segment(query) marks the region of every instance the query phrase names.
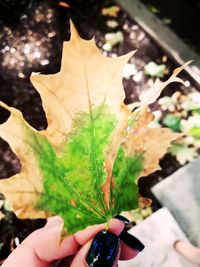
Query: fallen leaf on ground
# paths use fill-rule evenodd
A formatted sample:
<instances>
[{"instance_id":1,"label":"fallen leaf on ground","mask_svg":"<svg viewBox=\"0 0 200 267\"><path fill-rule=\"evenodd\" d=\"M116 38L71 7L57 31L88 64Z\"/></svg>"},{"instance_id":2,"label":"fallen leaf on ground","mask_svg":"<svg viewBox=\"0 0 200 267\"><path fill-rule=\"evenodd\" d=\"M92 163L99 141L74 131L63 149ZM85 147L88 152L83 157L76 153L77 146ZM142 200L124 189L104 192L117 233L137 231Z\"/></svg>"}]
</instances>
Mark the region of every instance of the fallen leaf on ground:
<instances>
[{"instance_id":1,"label":"fallen leaf on ground","mask_svg":"<svg viewBox=\"0 0 200 267\"><path fill-rule=\"evenodd\" d=\"M137 74L138 72L136 67L135 64L131 63L127 63L124 68L123 71L123 77L127 79L128 79L132 76Z\"/></svg>"},{"instance_id":2,"label":"fallen leaf on ground","mask_svg":"<svg viewBox=\"0 0 200 267\"><path fill-rule=\"evenodd\" d=\"M177 103L172 97L166 96L164 97L163 97L158 100L158 104L162 107L160 108L164 111L167 110L171 112L174 112L176 108L176 103Z\"/></svg>"},{"instance_id":3,"label":"fallen leaf on ground","mask_svg":"<svg viewBox=\"0 0 200 267\"><path fill-rule=\"evenodd\" d=\"M188 162L190 162L195 159L194 158L198 156L197 150L193 147L189 147L187 144L181 143L174 143L172 147L169 150L170 153L174 156L175 156L178 161L181 165L183 165Z\"/></svg>"},{"instance_id":4,"label":"fallen leaf on ground","mask_svg":"<svg viewBox=\"0 0 200 267\"><path fill-rule=\"evenodd\" d=\"M118 14L120 10L121 9L117 6L113 6L109 7L103 8L101 14L102 12L102 15L106 16L117 17Z\"/></svg>"},{"instance_id":5,"label":"fallen leaf on ground","mask_svg":"<svg viewBox=\"0 0 200 267\"><path fill-rule=\"evenodd\" d=\"M108 20L106 23L107 26L111 28L115 28L119 25L117 21L113 20Z\"/></svg>"},{"instance_id":6,"label":"fallen leaf on ground","mask_svg":"<svg viewBox=\"0 0 200 267\"><path fill-rule=\"evenodd\" d=\"M70 5L66 2L61 1L57 4L60 6L68 9L69 7L70 9Z\"/></svg>"},{"instance_id":7,"label":"fallen leaf on ground","mask_svg":"<svg viewBox=\"0 0 200 267\"><path fill-rule=\"evenodd\" d=\"M144 71L145 75L148 75L152 77L156 77L160 78L164 77L164 74L166 69L166 65L162 64L159 65L154 62L149 62L146 66L145 64Z\"/></svg>"},{"instance_id":8,"label":"fallen leaf on ground","mask_svg":"<svg viewBox=\"0 0 200 267\"><path fill-rule=\"evenodd\" d=\"M108 33L105 35L105 41L106 41L102 48L107 51L111 51L113 47L114 46L122 42L123 42L124 39L123 34L121 31L116 31L118 32Z\"/></svg>"},{"instance_id":9,"label":"fallen leaf on ground","mask_svg":"<svg viewBox=\"0 0 200 267\"><path fill-rule=\"evenodd\" d=\"M163 125L169 128L175 132L180 132L181 126L181 117L177 115L169 114L168 114L165 116L164 117L162 121Z\"/></svg>"},{"instance_id":10,"label":"fallen leaf on ground","mask_svg":"<svg viewBox=\"0 0 200 267\"><path fill-rule=\"evenodd\" d=\"M190 135L198 139L200 139L200 114L196 114L191 116L190 116L186 119L182 119L181 122L181 128L182 132L183 132L188 135Z\"/></svg>"}]
</instances>

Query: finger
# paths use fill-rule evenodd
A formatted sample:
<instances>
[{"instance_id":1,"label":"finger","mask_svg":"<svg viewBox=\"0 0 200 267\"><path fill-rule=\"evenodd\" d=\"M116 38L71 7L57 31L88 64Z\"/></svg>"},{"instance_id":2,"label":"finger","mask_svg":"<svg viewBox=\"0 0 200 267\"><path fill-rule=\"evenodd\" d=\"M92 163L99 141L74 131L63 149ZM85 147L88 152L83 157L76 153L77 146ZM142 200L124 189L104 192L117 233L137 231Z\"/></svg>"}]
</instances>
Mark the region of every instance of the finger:
<instances>
[{"instance_id":1,"label":"finger","mask_svg":"<svg viewBox=\"0 0 200 267\"><path fill-rule=\"evenodd\" d=\"M77 241L79 244L83 245L96 235L101 231L105 229L105 224L101 224L101 225L90 226L84 230L80 231L75 234L75 237ZM130 244L128 245L122 241L121 242L121 251L120 255L118 252L118 256L120 256L120 259L123 260L128 260L132 258L136 257L139 252L139 251L131 247L133 245L135 246L136 244ZM124 228L124 223L121 221L117 219L111 219L109 222L109 231L114 233L117 235L119 235L122 231ZM74 260L75 263L73 264L78 264L78 260L79 261L81 262L86 255L85 254L81 257L79 257L79 254ZM85 247L84 252L86 249Z\"/></svg>"},{"instance_id":2,"label":"finger","mask_svg":"<svg viewBox=\"0 0 200 267\"><path fill-rule=\"evenodd\" d=\"M61 260L57 260L51 263L51 266L54 267L67 267L71 266L72 260L73 262L74 255L70 256L69 256L62 259Z\"/></svg>"},{"instance_id":3,"label":"finger","mask_svg":"<svg viewBox=\"0 0 200 267\"><path fill-rule=\"evenodd\" d=\"M43 262L51 262L57 259L63 258L75 254L79 250L80 246L84 244L94 236L100 231L105 229L105 224L96 225L89 227L82 231L79 231L77 234L66 237L61 243L60 240L61 232L63 228L63 221L60 216L56 216L49 219L47 223L43 228L39 229L34 232L23 241L23 247L26 246L32 249L33 253ZM111 231L117 234L120 234L124 227L124 224L118 220L114 219L109 220L110 230Z\"/></svg>"},{"instance_id":4,"label":"finger","mask_svg":"<svg viewBox=\"0 0 200 267\"><path fill-rule=\"evenodd\" d=\"M106 227L105 222L104 224L94 225L95 226L90 226L83 230L78 232L74 235L77 241L82 247L78 252L74 258L72 262L71 267L84 266L88 266L86 262L86 257L87 255L92 242L92 240L99 232L104 231ZM118 235L122 232L124 228L124 223L121 221L116 219L112 219L108 222L109 228L109 232L111 232L116 235ZM115 260L117 263L120 256L120 250L118 250L117 256ZM117 266L117 264L114 265Z\"/></svg>"},{"instance_id":5,"label":"finger","mask_svg":"<svg viewBox=\"0 0 200 267\"><path fill-rule=\"evenodd\" d=\"M120 259L123 260L128 260L135 257L137 254L143 250L145 246L143 244L139 239L132 235L128 232L126 231L132 227L131 222L125 217L121 215L117 215L114 217L124 222L125 223L125 227L119 237L120 237L121 243L121 252Z\"/></svg>"},{"instance_id":6,"label":"finger","mask_svg":"<svg viewBox=\"0 0 200 267\"><path fill-rule=\"evenodd\" d=\"M198 248L194 246L190 243L183 241L179 241L179 240L175 242L174 246L177 252L178 252L188 259L190 261L197 264L200 264L200 248Z\"/></svg>"},{"instance_id":7,"label":"finger","mask_svg":"<svg viewBox=\"0 0 200 267\"><path fill-rule=\"evenodd\" d=\"M125 260L129 259L134 257L145 248L144 244L136 237L132 235L125 230L124 230L119 236L122 242L122 251L120 259Z\"/></svg>"},{"instance_id":8,"label":"finger","mask_svg":"<svg viewBox=\"0 0 200 267\"><path fill-rule=\"evenodd\" d=\"M97 266L95 265L102 266L117 266L117 264L120 254L120 241L119 237L115 234L107 231L101 231L96 235L94 239L87 242L79 251L76 255L72 263L71 267L80 266ZM87 261L88 265L86 263Z\"/></svg>"},{"instance_id":9,"label":"finger","mask_svg":"<svg viewBox=\"0 0 200 267\"><path fill-rule=\"evenodd\" d=\"M41 263L40 259L38 258L33 249L27 246L20 245L19 247L12 252L10 256L6 259L1 267L11 267L16 266L25 267L30 266L28 267L33 267L37 266L38 267L42 266ZM43 267L45 266L44 264Z\"/></svg>"},{"instance_id":10,"label":"finger","mask_svg":"<svg viewBox=\"0 0 200 267\"><path fill-rule=\"evenodd\" d=\"M57 216L50 218L45 226L46 227L41 228L34 232L27 238L22 242L23 246L27 246L31 247L38 257L40 259L44 262L50 262L56 259L62 258L76 253L80 247L73 235L66 237L61 243L61 233L64 224L62 218L58 216Z\"/></svg>"},{"instance_id":11,"label":"finger","mask_svg":"<svg viewBox=\"0 0 200 267\"><path fill-rule=\"evenodd\" d=\"M117 267L118 266L118 262L120 258L121 252L121 242L119 248L119 249L116 257L113 263L113 266L111 267Z\"/></svg>"},{"instance_id":12,"label":"finger","mask_svg":"<svg viewBox=\"0 0 200 267\"><path fill-rule=\"evenodd\" d=\"M92 240L91 240L87 242L78 252L75 256L72 262L70 267L84 267L88 266L87 262L86 261L86 256L88 252L92 242Z\"/></svg>"},{"instance_id":13,"label":"finger","mask_svg":"<svg viewBox=\"0 0 200 267\"><path fill-rule=\"evenodd\" d=\"M91 240L87 242L79 251L74 258L70 266L71 267L84 267L88 266L87 261L86 263L86 258L89 250L92 243L92 240ZM115 260L113 263L113 267L116 267L120 256L120 251L121 253L120 246Z\"/></svg>"},{"instance_id":14,"label":"finger","mask_svg":"<svg viewBox=\"0 0 200 267\"><path fill-rule=\"evenodd\" d=\"M57 253L58 258L61 258L70 255L75 254L78 249L79 249L79 245L82 246L91 239L102 230L105 230L106 226L106 224L104 223L102 224L90 226L85 229L74 234L74 235L63 240L60 247L59 254ZM119 235L122 231L124 228L124 223L116 219L111 219L108 223L109 227L109 231L117 235ZM69 247L69 240L71 245ZM71 248L71 251L68 250ZM68 254L65 253L67 252ZM69 239L70 237L70 241Z\"/></svg>"},{"instance_id":15,"label":"finger","mask_svg":"<svg viewBox=\"0 0 200 267\"><path fill-rule=\"evenodd\" d=\"M121 241L121 249L120 260L129 260L137 256L139 252L139 251L136 250L127 245L125 242Z\"/></svg>"},{"instance_id":16,"label":"finger","mask_svg":"<svg viewBox=\"0 0 200 267\"><path fill-rule=\"evenodd\" d=\"M18 266L25 267L29 266L38 267L47 265L47 262L50 262L55 259L64 255L68 255L73 254L79 249L79 245L76 241L73 236L67 236L68 242L60 245L60 239L61 233L63 226L63 220L58 216L49 219L46 225L42 228L35 231L25 239L19 247L17 247L4 263L3 267ZM66 245L64 244L68 244L68 248ZM23 256L26 255L26 257Z\"/></svg>"},{"instance_id":17,"label":"finger","mask_svg":"<svg viewBox=\"0 0 200 267\"><path fill-rule=\"evenodd\" d=\"M43 262L51 262L57 259L72 255L76 253L80 247L80 245L83 245L100 231L105 229L105 224L102 224L89 227L84 230L79 232L75 235L69 236L60 243L60 238L63 227L63 220L58 216L49 219L46 226L32 233L29 237L24 240L22 244L23 248L28 247L32 250L33 255L36 255L38 259L39 259ZM120 234L124 227L124 224L118 220L112 218L109 222L110 227L110 231L118 235Z\"/></svg>"},{"instance_id":18,"label":"finger","mask_svg":"<svg viewBox=\"0 0 200 267\"><path fill-rule=\"evenodd\" d=\"M75 234L74 235L75 238L80 245L83 245L99 233L100 231L105 230L106 226L106 224L104 223L102 224L96 225L87 227L86 229L80 231ZM124 228L124 223L121 221L117 219L110 219L108 223L109 227L109 232L111 232L117 235L119 235L122 231Z\"/></svg>"}]
</instances>

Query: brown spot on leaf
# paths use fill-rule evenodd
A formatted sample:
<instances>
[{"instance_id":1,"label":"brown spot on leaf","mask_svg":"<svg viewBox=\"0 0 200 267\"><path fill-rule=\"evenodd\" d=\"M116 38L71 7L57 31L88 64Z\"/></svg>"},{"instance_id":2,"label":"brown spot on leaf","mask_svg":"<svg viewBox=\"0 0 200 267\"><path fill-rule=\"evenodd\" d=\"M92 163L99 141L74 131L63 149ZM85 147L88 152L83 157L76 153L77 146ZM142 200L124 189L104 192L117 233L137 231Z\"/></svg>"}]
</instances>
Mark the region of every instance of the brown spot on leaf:
<instances>
[{"instance_id":1,"label":"brown spot on leaf","mask_svg":"<svg viewBox=\"0 0 200 267\"><path fill-rule=\"evenodd\" d=\"M76 203L75 199L71 199L70 204L74 207L76 207Z\"/></svg>"}]
</instances>

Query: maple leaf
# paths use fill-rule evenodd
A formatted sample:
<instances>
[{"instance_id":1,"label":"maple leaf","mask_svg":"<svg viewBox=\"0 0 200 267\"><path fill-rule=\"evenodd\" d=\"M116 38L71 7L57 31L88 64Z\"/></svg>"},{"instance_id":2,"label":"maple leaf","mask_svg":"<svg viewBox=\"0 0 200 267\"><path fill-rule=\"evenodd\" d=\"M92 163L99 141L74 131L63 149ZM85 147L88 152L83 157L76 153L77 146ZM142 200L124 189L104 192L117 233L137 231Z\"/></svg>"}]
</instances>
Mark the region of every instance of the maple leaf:
<instances>
[{"instance_id":1,"label":"maple leaf","mask_svg":"<svg viewBox=\"0 0 200 267\"><path fill-rule=\"evenodd\" d=\"M184 86L184 81L176 76L188 65L193 61L188 61L188 62L183 65L183 66L176 68L171 76L168 80L163 82L158 79L156 79L155 83L149 88L146 90L142 91L142 92L139 97L140 101L141 101L141 105L148 105L154 103L156 100L160 95L163 89L169 84L173 82L178 82L183 84Z\"/></svg>"},{"instance_id":2,"label":"maple leaf","mask_svg":"<svg viewBox=\"0 0 200 267\"><path fill-rule=\"evenodd\" d=\"M165 129L147 129L146 125L152 120L152 115L147 109L133 113L123 104L124 94L122 83L122 71L124 66L133 53L114 59L108 58L102 55L96 46L94 40L88 41L81 39L72 24L72 35L70 41L64 43L61 68L59 73L51 75L43 75L39 74L31 76L31 81L41 97L48 123L47 130L38 131L30 126L24 119L20 111L1 102L0 105L11 113L10 117L4 124L0 125L0 136L7 141L15 154L19 157L22 167L22 172L10 178L0 181L0 190L9 201L19 218L27 218L47 217L53 214L61 215L64 219L65 225L69 232L74 232L90 224L105 222L121 211L135 208L138 204L138 194L137 181L139 176L150 172L157 168L159 159L170 144L179 135ZM159 146L156 146L158 136L160 141Z\"/></svg>"}]
</instances>

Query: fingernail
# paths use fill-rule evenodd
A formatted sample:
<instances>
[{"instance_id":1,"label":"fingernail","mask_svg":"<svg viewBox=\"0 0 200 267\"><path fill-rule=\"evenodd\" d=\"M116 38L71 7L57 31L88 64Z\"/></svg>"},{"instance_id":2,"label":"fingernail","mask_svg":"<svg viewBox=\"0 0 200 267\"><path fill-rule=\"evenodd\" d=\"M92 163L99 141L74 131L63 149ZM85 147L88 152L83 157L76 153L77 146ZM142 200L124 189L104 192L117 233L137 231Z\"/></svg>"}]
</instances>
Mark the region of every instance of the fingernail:
<instances>
[{"instance_id":1,"label":"fingernail","mask_svg":"<svg viewBox=\"0 0 200 267\"><path fill-rule=\"evenodd\" d=\"M131 222L128 220L128 219L121 215L116 215L114 218L118 219L124 222L126 224Z\"/></svg>"},{"instance_id":2,"label":"fingernail","mask_svg":"<svg viewBox=\"0 0 200 267\"><path fill-rule=\"evenodd\" d=\"M119 237L116 235L110 232L106 231L102 231L97 234L92 243L87 256L86 259L87 264L91 267L111 267L113 264L117 255L119 249L120 241Z\"/></svg>"},{"instance_id":3,"label":"fingernail","mask_svg":"<svg viewBox=\"0 0 200 267\"><path fill-rule=\"evenodd\" d=\"M145 247L141 241L132 235L125 231L122 231L122 232L119 236L120 239L130 247L133 249L137 250L137 251L141 252Z\"/></svg>"},{"instance_id":4,"label":"fingernail","mask_svg":"<svg viewBox=\"0 0 200 267\"><path fill-rule=\"evenodd\" d=\"M126 218L124 216L120 215L117 215L113 218L115 218L123 222L124 222L125 226L124 230L126 230L126 231L130 229L132 226L131 222Z\"/></svg>"}]
</instances>

